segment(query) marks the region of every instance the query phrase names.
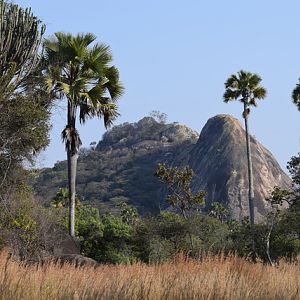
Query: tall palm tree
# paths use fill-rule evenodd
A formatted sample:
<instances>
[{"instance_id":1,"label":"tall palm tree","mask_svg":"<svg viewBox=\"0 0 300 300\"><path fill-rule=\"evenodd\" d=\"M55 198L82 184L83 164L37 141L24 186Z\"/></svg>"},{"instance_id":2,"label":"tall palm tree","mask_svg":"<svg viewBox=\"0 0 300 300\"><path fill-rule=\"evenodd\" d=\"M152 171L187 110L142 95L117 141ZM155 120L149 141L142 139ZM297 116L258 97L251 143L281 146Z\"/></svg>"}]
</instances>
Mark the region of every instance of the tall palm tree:
<instances>
[{"instance_id":1,"label":"tall palm tree","mask_svg":"<svg viewBox=\"0 0 300 300\"><path fill-rule=\"evenodd\" d=\"M251 154L250 141L249 128L249 124L248 120L250 112L250 106L257 106L256 99L264 99L266 96L266 89L260 85L261 79L259 75L248 72L241 70L235 75L230 76L225 83L225 92L223 97L225 103L228 103L229 101L238 100L242 102L244 107L243 113L243 117L245 121L246 141L247 156L248 168L248 174L249 190L248 192L249 206L250 224L254 225L254 202L253 179L252 163Z\"/></svg>"},{"instance_id":2,"label":"tall palm tree","mask_svg":"<svg viewBox=\"0 0 300 300\"><path fill-rule=\"evenodd\" d=\"M74 238L75 218L75 187L78 153L81 142L79 134L76 128L76 118L79 110L79 119L80 123L84 123L88 118L94 117L103 118L105 127L109 127L118 115L116 102L123 92L123 87L119 80L119 73L116 67L111 65L112 57L109 47L105 45L96 43L92 44L96 38L92 33L74 35L59 32L52 38L45 40L44 44L45 50L43 64L45 67L44 71L45 81L48 92L54 94L59 98L63 98L67 100L67 124L62 133L62 138L65 143L67 153L68 169L69 197L69 234Z\"/></svg>"}]
</instances>

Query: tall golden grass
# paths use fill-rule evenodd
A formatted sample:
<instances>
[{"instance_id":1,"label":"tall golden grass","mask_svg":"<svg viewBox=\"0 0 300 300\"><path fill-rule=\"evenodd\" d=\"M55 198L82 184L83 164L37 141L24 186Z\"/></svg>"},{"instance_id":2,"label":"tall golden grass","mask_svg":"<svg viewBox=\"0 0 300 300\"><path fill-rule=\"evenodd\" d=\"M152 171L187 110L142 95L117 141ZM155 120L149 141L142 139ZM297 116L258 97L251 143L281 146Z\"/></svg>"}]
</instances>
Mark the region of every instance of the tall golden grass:
<instances>
[{"instance_id":1,"label":"tall golden grass","mask_svg":"<svg viewBox=\"0 0 300 300\"><path fill-rule=\"evenodd\" d=\"M0 258L0 299L28 299L32 300L39 299L126 299L134 300L141 299L241 299L300 299L300 267L295 264L288 264L282 263L275 267L267 266L259 263L253 264L243 259L233 256L225 258L221 255L217 257L208 257L202 261L178 259L171 262L158 265L148 265L140 263L129 265L89 267L76 268L71 265L66 264L62 266L51 263L45 266L25 266L9 259L6 253L1 253Z\"/></svg>"}]
</instances>

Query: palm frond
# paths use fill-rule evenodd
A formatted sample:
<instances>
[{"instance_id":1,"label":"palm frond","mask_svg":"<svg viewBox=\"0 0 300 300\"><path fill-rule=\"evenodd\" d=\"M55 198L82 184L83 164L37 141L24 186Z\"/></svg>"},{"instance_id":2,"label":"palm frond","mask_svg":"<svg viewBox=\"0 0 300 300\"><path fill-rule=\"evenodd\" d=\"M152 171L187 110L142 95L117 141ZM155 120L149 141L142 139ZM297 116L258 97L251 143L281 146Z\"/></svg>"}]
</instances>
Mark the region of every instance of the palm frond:
<instances>
[{"instance_id":1,"label":"palm frond","mask_svg":"<svg viewBox=\"0 0 300 300\"><path fill-rule=\"evenodd\" d=\"M98 110L97 113L97 114L100 119L103 115L105 129L106 128L112 127L113 123L120 114L118 112L118 108L115 104L111 103L108 104L102 104Z\"/></svg>"},{"instance_id":2,"label":"palm frond","mask_svg":"<svg viewBox=\"0 0 300 300\"><path fill-rule=\"evenodd\" d=\"M82 144L79 134L79 132L74 128L67 126L66 126L62 132L61 135L63 142L65 143L66 151L71 151L72 155L78 153L79 149L79 148Z\"/></svg>"},{"instance_id":3,"label":"palm frond","mask_svg":"<svg viewBox=\"0 0 300 300\"><path fill-rule=\"evenodd\" d=\"M79 119L81 124L84 124L88 118L92 118L96 113L95 114L95 109L85 101L82 101L79 106Z\"/></svg>"},{"instance_id":4,"label":"palm frond","mask_svg":"<svg viewBox=\"0 0 300 300\"><path fill-rule=\"evenodd\" d=\"M229 101L233 101L238 99L239 98L241 94L239 90L234 90L230 88L227 88L225 91L224 96L223 94L223 99L225 103L228 103Z\"/></svg>"},{"instance_id":5,"label":"palm frond","mask_svg":"<svg viewBox=\"0 0 300 300\"><path fill-rule=\"evenodd\" d=\"M104 94L105 90L104 86L100 84L97 84L91 89L87 92L89 104L93 106L96 110L99 104L99 98L100 100L103 94Z\"/></svg>"},{"instance_id":6,"label":"palm frond","mask_svg":"<svg viewBox=\"0 0 300 300\"><path fill-rule=\"evenodd\" d=\"M113 66L111 67L106 69L105 71L105 75L108 80L106 84L105 82L105 87L106 87L110 95L113 102L114 102L120 98L123 94L124 92L124 88L122 84L119 79L119 74L118 69Z\"/></svg>"},{"instance_id":7,"label":"palm frond","mask_svg":"<svg viewBox=\"0 0 300 300\"><path fill-rule=\"evenodd\" d=\"M264 99L266 97L267 93L266 89L262 87L258 87L254 89L253 92L253 97L259 99Z\"/></svg>"}]
</instances>

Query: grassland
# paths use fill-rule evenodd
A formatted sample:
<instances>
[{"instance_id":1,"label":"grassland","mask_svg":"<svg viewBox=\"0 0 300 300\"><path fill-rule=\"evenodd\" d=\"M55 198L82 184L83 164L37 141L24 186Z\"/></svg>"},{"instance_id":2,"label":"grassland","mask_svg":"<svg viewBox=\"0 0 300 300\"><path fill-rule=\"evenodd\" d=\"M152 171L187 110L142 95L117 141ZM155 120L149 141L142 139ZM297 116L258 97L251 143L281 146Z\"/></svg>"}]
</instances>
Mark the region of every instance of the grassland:
<instances>
[{"instance_id":1,"label":"grassland","mask_svg":"<svg viewBox=\"0 0 300 300\"><path fill-rule=\"evenodd\" d=\"M179 258L171 262L158 265L135 264L124 266L118 266L102 265L98 267L83 267L79 268L66 264L62 267L53 263L43 266L26 266L7 258L6 252L0 255L0 299L28 299L32 300L39 299L126 299L130 300L145 299L266 299L300 299L300 266L296 264L290 264L282 263L275 267L267 266L259 263L253 264L243 259L234 256L227 258L221 257L208 257L202 261L189 260L189 261Z\"/></svg>"}]
</instances>

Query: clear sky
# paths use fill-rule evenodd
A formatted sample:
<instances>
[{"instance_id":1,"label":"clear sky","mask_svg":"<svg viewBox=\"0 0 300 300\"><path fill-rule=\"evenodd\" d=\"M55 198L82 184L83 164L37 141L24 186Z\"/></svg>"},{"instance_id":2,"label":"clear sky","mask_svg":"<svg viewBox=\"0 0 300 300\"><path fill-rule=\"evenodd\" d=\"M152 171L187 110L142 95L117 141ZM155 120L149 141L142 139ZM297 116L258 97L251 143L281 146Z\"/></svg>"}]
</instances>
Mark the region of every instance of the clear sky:
<instances>
[{"instance_id":1,"label":"clear sky","mask_svg":"<svg viewBox=\"0 0 300 300\"><path fill-rule=\"evenodd\" d=\"M259 74L263 79L262 83L268 91L267 98L259 102L258 107L251 110L250 129L252 134L274 154L283 168L291 156L298 153L300 146L300 113L291 101L291 93L300 75L300 1L258 0L244 1L238 0L216 1L188 0L184 1L174 0L88 0L82 1L72 0L16 0L15 3L25 7L32 7L34 14L44 21L47 26L46 37L57 31L74 33L83 32L92 32L98 37L98 41L110 45L114 56L114 64L119 68L122 81L126 89L126 93L119 103L121 116L116 123L135 122L153 110L159 110L166 113L170 122L178 121L199 132L209 117L222 113L231 114L242 121L242 105L238 102L227 104L222 102L225 80L232 74L242 69ZM53 113L53 127L50 147L39 157L38 166L51 166L58 160L65 159L66 155L60 139L60 133L65 125L66 114L62 101ZM84 146L88 146L92 141L99 141L104 131L102 122L98 120L89 121L84 127L79 127Z\"/></svg>"}]
</instances>

